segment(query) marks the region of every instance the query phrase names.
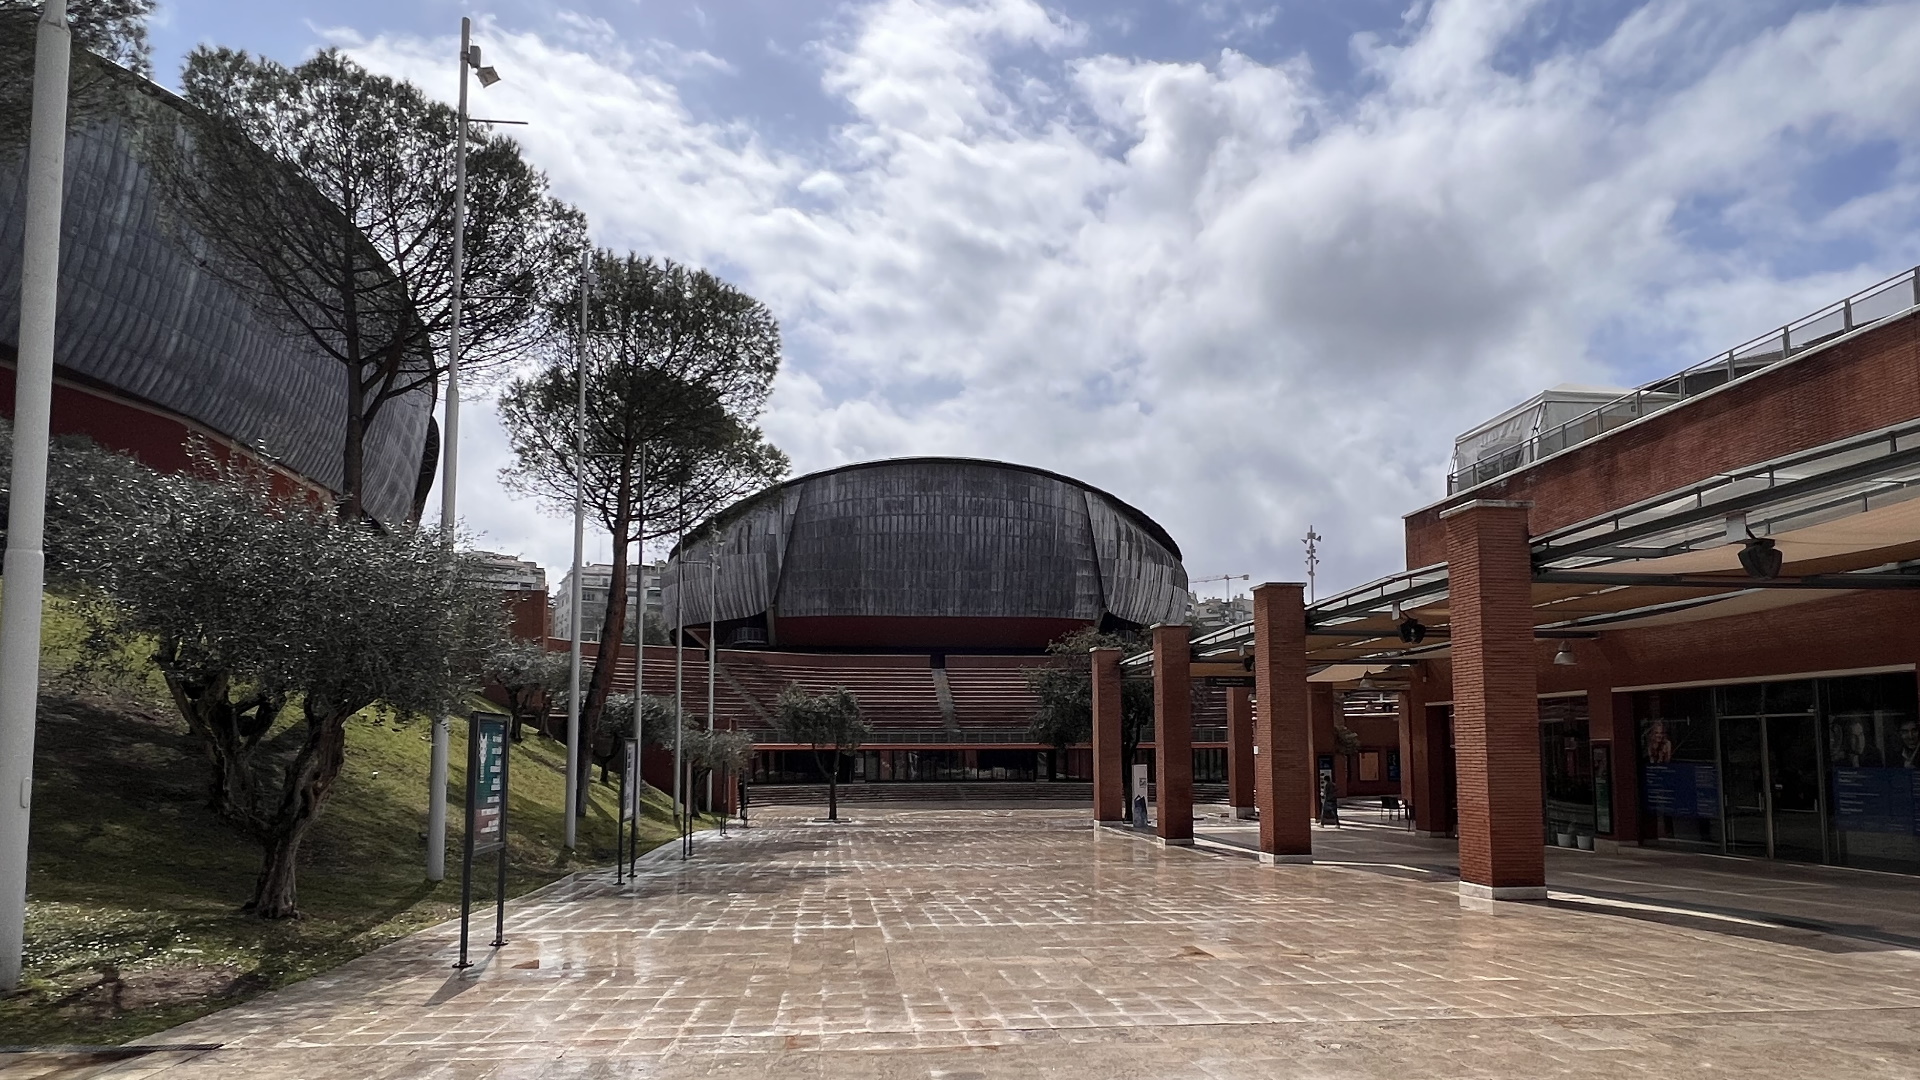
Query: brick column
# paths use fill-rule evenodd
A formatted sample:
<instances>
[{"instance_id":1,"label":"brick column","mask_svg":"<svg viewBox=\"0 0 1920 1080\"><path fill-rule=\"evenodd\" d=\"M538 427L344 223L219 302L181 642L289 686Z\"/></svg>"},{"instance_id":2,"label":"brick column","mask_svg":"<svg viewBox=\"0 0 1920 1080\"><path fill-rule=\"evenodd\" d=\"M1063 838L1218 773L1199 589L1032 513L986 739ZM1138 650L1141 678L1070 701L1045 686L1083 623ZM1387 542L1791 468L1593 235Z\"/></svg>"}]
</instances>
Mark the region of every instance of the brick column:
<instances>
[{"instance_id":1,"label":"brick column","mask_svg":"<svg viewBox=\"0 0 1920 1080\"><path fill-rule=\"evenodd\" d=\"M1321 756L1330 756L1333 760L1333 774L1337 797L1344 794L1345 770L1343 755L1339 754L1334 731L1334 718L1338 705L1332 684L1324 683L1309 683L1308 711L1310 736L1309 754L1309 766L1311 770L1311 793L1305 812L1315 821L1319 820L1321 806L1319 792L1319 764Z\"/></svg>"},{"instance_id":2,"label":"brick column","mask_svg":"<svg viewBox=\"0 0 1920 1080\"><path fill-rule=\"evenodd\" d=\"M1119 648L1096 648L1091 650L1092 684L1092 742L1094 819L1098 822L1123 822L1127 820L1127 778L1123 776L1122 747L1122 688L1119 664L1122 654Z\"/></svg>"},{"instance_id":3,"label":"brick column","mask_svg":"<svg viewBox=\"0 0 1920 1080\"><path fill-rule=\"evenodd\" d=\"M1526 503L1475 501L1443 513L1447 536L1459 826L1460 890L1463 896L1499 900L1545 899L1540 746Z\"/></svg>"},{"instance_id":4,"label":"brick column","mask_svg":"<svg viewBox=\"0 0 1920 1080\"><path fill-rule=\"evenodd\" d=\"M1407 745L1403 753L1403 786L1416 834L1425 837L1451 836L1447 798L1448 784L1446 754L1448 734L1444 706L1429 706L1432 678L1428 670L1430 662L1421 662L1414 667L1407 696Z\"/></svg>"},{"instance_id":5,"label":"brick column","mask_svg":"<svg viewBox=\"0 0 1920 1080\"><path fill-rule=\"evenodd\" d=\"M1236 819L1251 819L1254 815L1254 736L1251 702L1251 687L1231 686L1226 688L1228 795L1231 816Z\"/></svg>"},{"instance_id":6,"label":"brick column","mask_svg":"<svg viewBox=\"0 0 1920 1080\"><path fill-rule=\"evenodd\" d=\"M1417 690L1411 688L1416 680L1409 678L1410 689L1398 695L1396 706L1396 746L1398 765L1398 795L1403 805L1410 807L1412 786L1411 773L1409 768L1413 718L1416 707Z\"/></svg>"},{"instance_id":7,"label":"brick column","mask_svg":"<svg viewBox=\"0 0 1920 1080\"><path fill-rule=\"evenodd\" d=\"M1638 774L1638 741L1632 714L1631 695L1612 693L1610 677L1593 680L1587 691L1590 741L1595 744L1606 742L1610 745L1612 830L1605 835L1616 843L1634 845L1640 842ZM1603 669L1599 674L1610 674Z\"/></svg>"},{"instance_id":8,"label":"brick column","mask_svg":"<svg viewBox=\"0 0 1920 1080\"><path fill-rule=\"evenodd\" d=\"M1151 629L1154 656L1156 805L1158 817L1156 834L1161 844L1190 845L1193 839L1192 809L1191 658L1189 628L1185 625L1159 624Z\"/></svg>"},{"instance_id":9,"label":"brick column","mask_svg":"<svg viewBox=\"0 0 1920 1080\"><path fill-rule=\"evenodd\" d=\"M1305 651L1304 585L1298 583L1264 583L1253 590L1257 715L1255 721L1256 804L1259 812L1260 857L1263 862L1311 862L1310 809L1314 787L1308 723L1308 690Z\"/></svg>"}]
</instances>

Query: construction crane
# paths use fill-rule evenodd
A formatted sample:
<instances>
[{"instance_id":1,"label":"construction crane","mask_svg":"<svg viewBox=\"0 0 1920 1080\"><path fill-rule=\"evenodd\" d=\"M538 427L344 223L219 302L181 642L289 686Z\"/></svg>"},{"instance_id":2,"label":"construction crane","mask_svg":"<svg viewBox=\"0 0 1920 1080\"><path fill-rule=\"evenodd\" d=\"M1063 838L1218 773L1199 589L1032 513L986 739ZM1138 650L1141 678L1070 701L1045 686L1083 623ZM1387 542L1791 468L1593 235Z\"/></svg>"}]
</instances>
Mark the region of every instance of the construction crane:
<instances>
[{"instance_id":1,"label":"construction crane","mask_svg":"<svg viewBox=\"0 0 1920 1080\"><path fill-rule=\"evenodd\" d=\"M1190 592L1194 591L1192 587L1203 583L1216 582L1229 582L1234 580L1250 581L1250 574L1221 574L1189 580Z\"/></svg>"}]
</instances>

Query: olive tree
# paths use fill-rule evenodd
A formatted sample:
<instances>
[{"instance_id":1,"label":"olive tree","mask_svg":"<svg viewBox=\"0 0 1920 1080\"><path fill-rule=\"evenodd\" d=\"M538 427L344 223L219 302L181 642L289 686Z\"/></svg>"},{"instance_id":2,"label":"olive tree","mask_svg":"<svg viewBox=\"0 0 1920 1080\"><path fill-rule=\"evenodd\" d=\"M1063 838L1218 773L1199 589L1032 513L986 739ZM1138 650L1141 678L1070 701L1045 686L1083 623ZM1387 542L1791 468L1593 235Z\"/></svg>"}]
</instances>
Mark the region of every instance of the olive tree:
<instances>
[{"instance_id":1,"label":"olive tree","mask_svg":"<svg viewBox=\"0 0 1920 1080\"><path fill-rule=\"evenodd\" d=\"M524 722L546 716L563 705L572 676L569 654L546 649L538 640L510 639L502 642L488 657L484 674L505 693L510 719L510 737L515 743L524 741Z\"/></svg>"},{"instance_id":2,"label":"olive tree","mask_svg":"<svg viewBox=\"0 0 1920 1080\"><path fill-rule=\"evenodd\" d=\"M810 747L828 778L828 820L837 820L837 780L844 755L859 748L873 732L862 713L857 697L844 687L817 694L810 693L797 684L791 684L782 691L776 702L775 729L782 740Z\"/></svg>"},{"instance_id":3,"label":"olive tree","mask_svg":"<svg viewBox=\"0 0 1920 1080\"><path fill-rule=\"evenodd\" d=\"M263 845L263 866L246 909L266 919L298 916L296 873L301 845L326 804L344 767L347 726L354 715L376 704L403 715L430 716L457 710L505 628L504 610L473 562L432 535L377 530L340 520L331 510L288 488L262 465L218 458L202 448L192 474L139 475L139 497L116 496L115 476L77 476L53 501L68 503L56 561L80 589L79 605L102 635L147 643L174 702L209 760L211 805ZM290 756L263 755L270 732L293 748ZM114 466L137 476L139 466Z\"/></svg>"},{"instance_id":4,"label":"olive tree","mask_svg":"<svg viewBox=\"0 0 1920 1080\"><path fill-rule=\"evenodd\" d=\"M682 734L684 752L693 788L698 789L702 779L708 776L724 777L741 773L751 765L756 748L754 741L744 732L722 729L709 729L689 719Z\"/></svg>"}]
</instances>

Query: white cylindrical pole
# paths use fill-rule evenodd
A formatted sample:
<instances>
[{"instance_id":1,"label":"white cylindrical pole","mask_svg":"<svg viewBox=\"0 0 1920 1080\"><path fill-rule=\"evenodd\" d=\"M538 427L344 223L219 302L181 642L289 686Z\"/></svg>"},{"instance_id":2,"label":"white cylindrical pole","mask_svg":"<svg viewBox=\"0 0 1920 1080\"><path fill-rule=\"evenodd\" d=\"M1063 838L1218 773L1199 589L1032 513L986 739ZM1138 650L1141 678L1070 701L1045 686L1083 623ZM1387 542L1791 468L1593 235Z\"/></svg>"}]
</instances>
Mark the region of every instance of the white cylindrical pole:
<instances>
[{"instance_id":1,"label":"white cylindrical pole","mask_svg":"<svg viewBox=\"0 0 1920 1080\"><path fill-rule=\"evenodd\" d=\"M710 734L715 728L715 703L717 647L717 584L719 554L716 529L710 528L709 541L710 598L708 636L708 665L706 727ZM710 767L707 773L704 789L705 812L712 813L714 808L714 770Z\"/></svg>"},{"instance_id":2,"label":"white cylindrical pole","mask_svg":"<svg viewBox=\"0 0 1920 1080\"><path fill-rule=\"evenodd\" d=\"M675 691L673 759L674 775L672 796L675 809L676 824L680 823L683 810L682 761L684 720L683 712L684 694L684 610L687 591L684 571L686 566L684 493L682 489L679 545L680 556L676 570L676 592L674 637L675 645Z\"/></svg>"},{"instance_id":3,"label":"white cylindrical pole","mask_svg":"<svg viewBox=\"0 0 1920 1080\"><path fill-rule=\"evenodd\" d=\"M644 446L639 455L636 489L637 518L636 529L635 577L638 584L634 689L633 737L636 745L635 770L637 775L628 779L634 785L641 784L642 764L644 752L643 732L644 718L644 658L647 604L647 588L645 582L645 490L646 466Z\"/></svg>"},{"instance_id":4,"label":"white cylindrical pole","mask_svg":"<svg viewBox=\"0 0 1920 1080\"><path fill-rule=\"evenodd\" d=\"M18 988L22 974L25 904L44 575L44 533L67 109L71 52L65 0L48 0L38 26L32 101L7 545L4 557L4 600L0 602L0 992Z\"/></svg>"},{"instance_id":5,"label":"white cylindrical pole","mask_svg":"<svg viewBox=\"0 0 1920 1080\"><path fill-rule=\"evenodd\" d=\"M456 515L459 393L458 378L461 355L461 314L463 279L468 98L468 63L471 21L463 17L461 24L453 226L449 349L442 454L442 487L441 526L446 543L453 544ZM426 869L428 882L444 880L450 727L448 717L440 716L433 721L430 766Z\"/></svg>"},{"instance_id":6,"label":"white cylindrical pole","mask_svg":"<svg viewBox=\"0 0 1920 1080\"><path fill-rule=\"evenodd\" d=\"M586 385L586 343L589 272L591 251L582 254L581 291L578 339L576 345L577 408L576 417L574 535L571 598L570 688L566 736L565 799L563 846L570 849L576 845L577 804L580 780L577 753L579 738L581 700L583 571L585 508L584 500Z\"/></svg>"}]
</instances>

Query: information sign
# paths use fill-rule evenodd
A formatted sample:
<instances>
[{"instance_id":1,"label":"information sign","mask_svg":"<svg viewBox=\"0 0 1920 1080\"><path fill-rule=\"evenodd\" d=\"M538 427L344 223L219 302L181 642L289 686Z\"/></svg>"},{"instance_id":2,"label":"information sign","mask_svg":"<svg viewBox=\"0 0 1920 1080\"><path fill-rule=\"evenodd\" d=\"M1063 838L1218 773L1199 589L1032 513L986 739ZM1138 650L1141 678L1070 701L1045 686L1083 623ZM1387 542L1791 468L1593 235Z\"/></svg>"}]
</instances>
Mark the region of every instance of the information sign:
<instances>
[{"instance_id":1,"label":"information sign","mask_svg":"<svg viewBox=\"0 0 1920 1080\"><path fill-rule=\"evenodd\" d=\"M638 743L634 740L628 738L624 743L624 766L622 778L622 802L620 810L621 820L626 821L636 820L640 795Z\"/></svg>"},{"instance_id":2,"label":"information sign","mask_svg":"<svg viewBox=\"0 0 1920 1080\"><path fill-rule=\"evenodd\" d=\"M1211 687L1253 687L1257 684L1254 675L1238 675L1236 676L1205 676L1203 680L1205 685Z\"/></svg>"},{"instance_id":3,"label":"information sign","mask_svg":"<svg viewBox=\"0 0 1920 1080\"><path fill-rule=\"evenodd\" d=\"M491 853L505 847L505 764L506 724L504 718L474 718L472 732L474 767L472 789L474 824L472 855Z\"/></svg>"},{"instance_id":4,"label":"information sign","mask_svg":"<svg viewBox=\"0 0 1920 1080\"><path fill-rule=\"evenodd\" d=\"M496 854L496 933L491 945L496 948L507 943L504 937L504 908L507 879L507 801L509 786L509 753L506 718L496 714L475 712L469 716L466 792L466 824L461 889L461 925L458 969L471 966L467 958L473 870L476 855Z\"/></svg>"},{"instance_id":5,"label":"information sign","mask_svg":"<svg viewBox=\"0 0 1920 1080\"><path fill-rule=\"evenodd\" d=\"M1717 818L1720 812L1720 800L1717 771L1714 765L1704 763L1673 762L1645 765L1643 776L1643 805L1656 814L1673 817L1700 818Z\"/></svg>"},{"instance_id":6,"label":"information sign","mask_svg":"<svg viewBox=\"0 0 1920 1080\"><path fill-rule=\"evenodd\" d=\"M1853 768L1842 767L1832 770L1832 785L1836 827L1843 831L1906 834L1920 833L1920 815L1916 814L1916 779L1920 774L1908 769L1879 767Z\"/></svg>"}]
</instances>

